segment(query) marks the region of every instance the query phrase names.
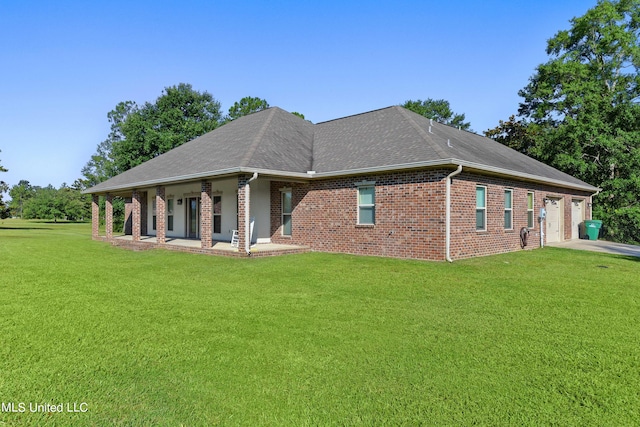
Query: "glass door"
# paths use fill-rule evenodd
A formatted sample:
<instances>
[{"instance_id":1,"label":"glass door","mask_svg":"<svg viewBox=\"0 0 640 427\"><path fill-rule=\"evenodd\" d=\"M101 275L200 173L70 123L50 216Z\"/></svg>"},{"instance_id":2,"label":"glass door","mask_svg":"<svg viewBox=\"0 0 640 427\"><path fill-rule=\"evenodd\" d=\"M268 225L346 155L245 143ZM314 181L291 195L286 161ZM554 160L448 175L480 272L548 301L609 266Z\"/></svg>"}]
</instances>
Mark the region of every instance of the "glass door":
<instances>
[{"instance_id":1,"label":"glass door","mask_svg":"<svg viewBox=\"0 0 640 427\"><path fill-rule=\"evenodd\" d=\"M199 233L200 229L199 212L200 198L188 198L187 203L187 238L199 238Z\"/></svg>"}]
</instances>

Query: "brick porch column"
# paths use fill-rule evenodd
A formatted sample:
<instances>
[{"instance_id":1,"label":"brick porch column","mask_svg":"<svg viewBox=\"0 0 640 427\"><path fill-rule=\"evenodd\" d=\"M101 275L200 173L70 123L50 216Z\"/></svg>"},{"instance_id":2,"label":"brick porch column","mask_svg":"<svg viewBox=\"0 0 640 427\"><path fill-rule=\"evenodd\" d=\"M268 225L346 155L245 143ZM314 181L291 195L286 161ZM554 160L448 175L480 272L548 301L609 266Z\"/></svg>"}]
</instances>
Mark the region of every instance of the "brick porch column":
<instances>
[{"instance_id":1,"label":"brick porch column","mask_svg":"<svg viewBox=\"0 0 640 427\"><path fill-rule=\"evenodd\" d=\"M139 241L141 236L141 194L138 190L134 190L132 194L132 237L133 241Z\"/></svg>"},{"instance_id":2,"label":"brick porch column","mask_svg":"<svg viewBox=\"0 0 640 427\"><path fill-rule=\"evenodd\" d=\"M246 235L247 231L245 225L246 223L245 218L245 214L246 196L245 191L247 180L248 182L251 176L243 175L239 175L238 178L238 231L239 243L238 250L244 250L246 239Z\"/></svg>"},{"instance_id":3,"label":"brick porch column","mask_svg":"<svg viewBox=\"0 0 640 427\"><path fill-rule=\"evenodd\" d=\"M202 181L201 191L200 220L201 248L211 248L212 246L213 213L212 194L212 183L207 181Z\"/></svg>"},{"instance_id":4,"label":"brick porch column","mask_svg":"<svg viewBox=\"0 0 640 427\"><path fill-rule=\"evenodd\" d=\"M166 241L166 210L165 187L163 186L157 186L156 189L155 205L156 207L156 236L158 244L164 244Z\"/></svg>"},{"instance_id":5,"label":"brick porch column","mask_svg":"<svg viewBox=\"0 0 640 427\"><path fill-rule=\"evenodd\" d=\"M107 192L105 203L105 218L106 238L109 240L113 238L113 196Z\"/></svg>"},{"instance_id":6,"label":"brick porch column","mask_svg":"<svg viewBox=\"0 0 640 427\"><path fill-rule=\"evenodd\" d=\"M92 239L97 239L99 236L99 195L95 194L92 194Z\"/></svg>"}]
</instances>

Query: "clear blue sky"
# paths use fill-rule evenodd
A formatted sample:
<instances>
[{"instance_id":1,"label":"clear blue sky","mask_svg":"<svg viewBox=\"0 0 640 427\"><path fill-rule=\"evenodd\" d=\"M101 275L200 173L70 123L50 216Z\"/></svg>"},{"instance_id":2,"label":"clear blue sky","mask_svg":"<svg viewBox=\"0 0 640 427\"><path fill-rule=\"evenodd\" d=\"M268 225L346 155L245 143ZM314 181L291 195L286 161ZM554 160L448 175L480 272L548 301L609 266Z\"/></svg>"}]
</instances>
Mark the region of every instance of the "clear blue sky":
<instances>
[{"instance_id":1,"label":"clear blue sky","mask_svg":"<svg viewBox=\"0 0 640 427\"><path fill-rule=\"evenodd\" d=\"M12 186L23 178L39 186L71 184L110 129L106 114L120 101L153 102L167 86L190 82L196 90L210 92L222 105L224 111L244 96L257 96L288 111L299 111L314 123L403 103L409 99L447 99L455 112L464 113L476 132L487 130L518 111L518 90L525 86L537 65L546 61L546 41L559 30L569 28L570 18L583 15L597 0L499 0L432 1L428 0L364 1L255 1L187 0L171 1L1 0L0 11L0 164L9 169L0 178Z\"/></svg>"}]
</instances>

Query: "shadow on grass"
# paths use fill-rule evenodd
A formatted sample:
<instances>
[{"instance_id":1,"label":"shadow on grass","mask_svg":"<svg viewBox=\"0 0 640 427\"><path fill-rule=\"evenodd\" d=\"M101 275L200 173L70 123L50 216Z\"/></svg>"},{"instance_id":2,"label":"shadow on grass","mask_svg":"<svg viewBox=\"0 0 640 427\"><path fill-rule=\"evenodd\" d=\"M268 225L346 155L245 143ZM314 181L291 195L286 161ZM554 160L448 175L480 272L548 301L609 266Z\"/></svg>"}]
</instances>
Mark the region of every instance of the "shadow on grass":
<instances>
[{"instance_id":1,"label":"shadow on grass","mask_svg":"<svg viewBox=\"0 0 640 427\"><path fill-rule=\"evenodd\" d=\"M30 222L36 223L47 224L61 224L59 225L68 224L87 224L90 222L86 221L67 221L41 220L31 220Z\"/></svg>"},{"instance_id":2,"label":"shadow on grass","mask_svg":"<svg viewBox=\"0 0 640 427\"><path fill-rule=\"evenodd\" d=\"M52 230L52 228L46 227L14 227L0 226L0 229L5 230Z\"/></svg>"}]
</instances>

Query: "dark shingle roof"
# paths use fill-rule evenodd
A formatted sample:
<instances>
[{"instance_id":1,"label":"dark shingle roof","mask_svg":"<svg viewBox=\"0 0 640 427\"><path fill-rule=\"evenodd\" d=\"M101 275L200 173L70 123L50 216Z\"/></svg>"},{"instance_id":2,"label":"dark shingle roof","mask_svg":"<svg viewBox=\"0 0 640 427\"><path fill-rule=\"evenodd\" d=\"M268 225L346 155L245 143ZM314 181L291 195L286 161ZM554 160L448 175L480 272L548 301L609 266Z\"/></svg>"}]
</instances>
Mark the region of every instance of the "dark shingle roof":
<instances>
[{"instance_id":1,"label":"dark shingle roof","mask_svg":"<svg viewBox=\"0 0 640 427\"><path fill-rule=\"evenodd\" d=\"M283 175L312 178L306 171L316 171L314 176L320 177L426 166L448 166L461 164L469 168L592 191L597 188L524 155L488 138L434 122L399 106L395 106L317 124L313 124L276 107L271 108L238 119L87 190L94 193L210 177L242 172L259 171Z\"/></svg>"}]
</instances>

